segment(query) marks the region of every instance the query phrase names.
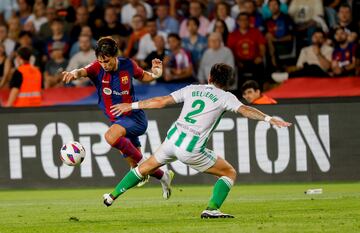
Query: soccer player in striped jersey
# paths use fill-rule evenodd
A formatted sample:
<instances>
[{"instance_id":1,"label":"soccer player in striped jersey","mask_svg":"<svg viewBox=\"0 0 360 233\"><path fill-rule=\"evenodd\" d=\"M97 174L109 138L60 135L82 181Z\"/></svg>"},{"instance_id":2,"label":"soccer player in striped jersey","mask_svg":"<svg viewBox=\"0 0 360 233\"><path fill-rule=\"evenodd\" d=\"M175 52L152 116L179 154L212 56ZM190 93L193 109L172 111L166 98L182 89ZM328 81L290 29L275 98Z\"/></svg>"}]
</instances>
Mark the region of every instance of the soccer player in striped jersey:
<instances>
[{"instance_id":1,"label":"soccer player in striped jersey","mask_svg":"<svg viewBox=\"0 0 360 233\"><path fill-rule=\"evenodd\" d=\"M104 204L108 206L112 204L115 199L134 186L145 176L161 166L177 159L195 169L199 171L211 174L220 177L215 184L211 198L206 209L201 214L201 218L230 218L234 216L223 213L219 210L235 181L236 177L236 171L228 162L219 156L215 155L213 151L206 148L207 141L218 124L225 111L230 111L239 113L248 118L268 122L273 125L280 127L287 127L292 124L272 117L271 117L252 107L244 105L232 94L224 90L233 73L233 69L229 66L223 63L219 63L214 65L211 69L208 81L209 85L190 85L172 93L168 96L158 97L129 104L128 103L113 105L111 112L115 115L121 115L139 109L145 109L162 108L170 104L183 103L183 107L180 116L173 124L168 132L165 140L152 156L139 166L129 172L120 182L116 187L114 191L109 194L104 194Z\"/></svg>"},{"instance_id":2,"label":"soccer player in striped jersey","mask_svg":"<svg viewBox=\"0 0 360 233\"><path fill-rule=\"evenodd\" d=\"M117 116L111 112L111 106L120 103L132 103L137 101L133 85L133 78L137 79L143 82L149 82L154 80L162 75L162 62L157 59L152 60L152 72L145 71L141 68L131 59L118 57L118 48L116 43L111 37L105 37L98 40L95 52L97 60L83 68L74 70L69 72L63 72L63 80L67 83L82 77L89 77L96 87L99 100L99 106L112 123L105 135L106 141L113 147L120 151L131 167L136 167L140 162L144 160L140 150L140 142L138 136L144 134L147 128L147 119L143 110L139 109ZM164 172L160 169L156 169L149 174L160 180L163 190L163 197L167 199L171 196L170 185L173 176L173 171L168 171Z\"/></svg>"}]
</instances>

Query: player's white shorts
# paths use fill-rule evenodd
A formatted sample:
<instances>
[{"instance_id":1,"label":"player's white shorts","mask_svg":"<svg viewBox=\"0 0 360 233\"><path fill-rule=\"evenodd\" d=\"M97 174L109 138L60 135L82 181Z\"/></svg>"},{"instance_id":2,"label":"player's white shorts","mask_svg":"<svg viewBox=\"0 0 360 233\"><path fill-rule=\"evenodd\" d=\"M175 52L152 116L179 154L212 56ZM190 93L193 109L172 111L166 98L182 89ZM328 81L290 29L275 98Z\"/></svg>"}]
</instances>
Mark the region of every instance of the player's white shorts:
<instances>
[{"instance_id":1,"label":"player's white shorts","mask_svg":"<svg viewBox=\"0 0 360 233\"><path fill-rule=\"evenodd\" d=\"M213 151L208 149L205 149L199 152L189 152L176 146L174 143L166 139L153 155L159 163L164 164L172 162L178 160L198 171L203 172L205 171L214 165L217 159L217 157Z\"/></svg>"}]
</instances>

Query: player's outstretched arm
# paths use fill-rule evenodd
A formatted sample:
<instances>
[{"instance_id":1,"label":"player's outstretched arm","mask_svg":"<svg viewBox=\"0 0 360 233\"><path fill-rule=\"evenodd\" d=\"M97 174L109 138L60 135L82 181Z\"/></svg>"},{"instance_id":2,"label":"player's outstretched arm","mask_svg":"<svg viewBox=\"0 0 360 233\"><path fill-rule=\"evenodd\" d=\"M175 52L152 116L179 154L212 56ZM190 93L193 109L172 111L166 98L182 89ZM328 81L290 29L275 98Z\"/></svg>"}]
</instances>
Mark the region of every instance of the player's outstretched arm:
<instances>
[{"instance_id":1,"label":"player's outstretched arm","mask_svg":"<svg viewBox=\"0 0 360 233\"><path fill-rule=\"evenodd\" d=\"M162 61L158 59L153 59L152 61L152 65L151 72L145 71L144 71L142 80L140 81L145 82L150 82L155 80L161 77L163 72L163 68Z\"/></svg>"},{"instance_id":2,"label":"player's outstretched arm","mask_svg":"<svg viewBox=\"0 0 360 233\"><path fill-rule=\"evenodd\" d=\"M75 80L82 77L87 77L87 71L83 68L79 69L77 69L70 71L64 71L62 72L63 78L63 82L68 83L73 80Z\"/></svg>"},{"instance_id":3,"label":"player's outstretched arm","mask_svg":"<svg viewBox=\"0 0 360 233\"><path fill-rule=\"evenodd\" d=\"M245 117L256 120L269 122L269 123L278 127L287 127L291 126L291 123L283 121L267 115L255 108L249 106L243 105L239 107L238 112L241 114Z\"/></svg>"},{"instance_id":4,"label":"player's outstretched arm","mask_svg":"<svg viewBox=\"0 0 360 233\"><path fill-rule=\"evenodd\" d=\"M163 108L168 105L174 104L176 103L172 96L168 95L169 96L165 96L157 97L141 101L132 103L127 103L117 104L110 107L111 109L111 113L115 116L119 116L124 113L128 112L134 109L148 109Z\"/></svg>"}]
</instances>

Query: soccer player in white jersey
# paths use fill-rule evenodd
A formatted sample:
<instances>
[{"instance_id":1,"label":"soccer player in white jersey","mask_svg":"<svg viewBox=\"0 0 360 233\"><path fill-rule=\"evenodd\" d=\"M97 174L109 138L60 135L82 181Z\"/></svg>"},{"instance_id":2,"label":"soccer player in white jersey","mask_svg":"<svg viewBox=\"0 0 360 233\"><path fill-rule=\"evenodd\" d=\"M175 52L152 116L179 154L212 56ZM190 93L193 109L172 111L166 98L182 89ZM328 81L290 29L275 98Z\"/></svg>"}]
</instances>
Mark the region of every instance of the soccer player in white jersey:
<instances>
[{"instance_id":1,"label":"soccer player in white jersey","mask_svg":"<svg viewBox=\"0 0 360 233\"><path fill-rule=\"evenodd\" d=\"M173 124L169 130L166 139L153 155L140 165L126 174L125 176L116 187L114 191L103 196L105 205L110 206L114 200L141 181L144 177L163 165L178 159L178 160L199 171L211 174L220 177L215 184L211 198L206 209L201 214L201 218L233 218L232 215L223 213L219 210L235 181L236 177L236 171L228 162L219 156L215 155L213 151L206 148L207 141L216 127L225 111L230 111L239 113L248 118L267 122L278 127L287 127L292 124L272 117L271 117L252 107L244 105L232 94L224 90L233 73L233 69L229 66L223 63L219 63L214 65L211 69L208 81L209 85L190 85L172 93L168 96L158 97L133 103L126 103L113 105L111 110L114 115L120 115L135 109L145 109L162 108L168 105L184 102L180 116Z\"/></svg>"}]
</instances>

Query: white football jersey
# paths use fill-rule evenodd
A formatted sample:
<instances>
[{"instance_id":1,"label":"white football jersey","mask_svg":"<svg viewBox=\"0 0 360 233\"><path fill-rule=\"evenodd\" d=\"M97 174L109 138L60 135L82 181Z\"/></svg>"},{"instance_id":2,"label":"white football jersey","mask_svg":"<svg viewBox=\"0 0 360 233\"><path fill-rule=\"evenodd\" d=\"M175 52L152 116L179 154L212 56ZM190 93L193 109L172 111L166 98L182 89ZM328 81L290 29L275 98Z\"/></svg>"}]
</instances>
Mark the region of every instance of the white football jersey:
<instances>
[{"instance_id":1,"label":"white football jersey","mask_svg":"<svg viewBox=\"0 0 360 233\"><path fill-rule=\"evenodd\" d=\"M213 131L216 127L225 111L230 111L237 112L242 103L231 93L218 88L213 85L190 85L172 93L171 94L176 103L184 103L180 116L168 131L167 139L172 142L177 146L189 152L192 152L204 150L207 142Z\"/></svg>"}]
</instances>

